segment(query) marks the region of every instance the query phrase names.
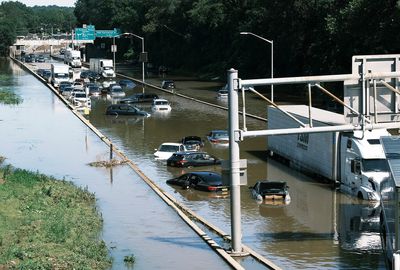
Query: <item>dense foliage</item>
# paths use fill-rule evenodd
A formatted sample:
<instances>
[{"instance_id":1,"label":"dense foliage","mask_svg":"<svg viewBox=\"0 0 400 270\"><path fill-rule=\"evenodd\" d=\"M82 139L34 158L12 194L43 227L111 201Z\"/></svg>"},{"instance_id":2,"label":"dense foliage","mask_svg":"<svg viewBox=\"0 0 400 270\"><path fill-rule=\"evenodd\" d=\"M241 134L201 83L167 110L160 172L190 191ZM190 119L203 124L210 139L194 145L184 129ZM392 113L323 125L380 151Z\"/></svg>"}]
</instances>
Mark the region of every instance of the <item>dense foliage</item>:
<instances>
[{"instance_id":1,"label":"dense foliage","mask_svg":"<svg viewBox=\"0 0 400 270\"><path fill-rule=\"evenodd\" d=\"M76 19L73 13L74 8L51 6L39 6L29 7L19 2L8 1L10 2L2 2L0 5L0 55L7 55L8 47L13 44L17 36L21 35L25 36L29 34L36 34L40 36L50 35L52 33L62 32L60 33L70 32L76 25Z\"/></svg>"},{"instance_id":2,"label":"dense foliage","mask_svg":"<svg viewBox=\"0 0 400 270\"><path fill-rule=\"evenodd\" d=\"M106 29L121 28L123 32L131 32L145 37L147 50L151 61L156 64L184 68L209 74L224 74L226 69L233 67L238 69L241 74L256 77L270 74L270 44L251 35L240 35L240 31L248 31L274 41L274 73L278 76L287 76L313 74L346 73L350 71L351 56L358 54L379 54L399 52L400 8L397 0L260 0L96 0L77 0L75 14L80 23L94 24L97 29ZM132 43L136 50L140 50L140 44Z\"/></svg>"}]
</instances>

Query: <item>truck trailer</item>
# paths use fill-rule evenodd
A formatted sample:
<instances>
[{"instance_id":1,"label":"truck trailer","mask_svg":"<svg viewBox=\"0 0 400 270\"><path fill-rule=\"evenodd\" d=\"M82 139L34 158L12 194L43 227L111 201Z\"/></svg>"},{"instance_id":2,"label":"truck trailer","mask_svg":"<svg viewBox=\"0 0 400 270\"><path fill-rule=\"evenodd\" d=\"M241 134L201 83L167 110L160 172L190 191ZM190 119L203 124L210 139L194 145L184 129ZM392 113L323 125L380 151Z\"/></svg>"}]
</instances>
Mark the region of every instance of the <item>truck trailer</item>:
<instances>
[{"instance_id":1,"label":"truck trailer","mask_svg":"<svg viewBox=\"0 0 400 270\"><path fill-rule=\"evenodd\" d=\"M64 54L64 64L70 65L72 67L76 68L80 68L82 65L81 56L81 52L78 50L67 49Z\"/></svg>"},{"instance_id":2,"label":"truck trailer","mask_svg":"<svg viewBox=\"0 0 400 270\"><path fill-rule=\"evenodd\" d=\"M60 82L65 81L70 81L69 72L69 68L71 68L67 65L58 63L52 63L51 66L51 82L54 87L59 87Z\"/></svg>"},{"instance_id":3,"label":"truck trailer","mask_svg":"<svg viewBox=\"0 0 400 270\"><path fill-rule=\"evenodd\" d=\"M389 178L389 172L385 155L379 138L391 135L386 129L375 129L370 131L339 132L309 133L302 133L291 135L268 136L267 141L268 149L270 154L279 156L289 161L291 166L307 173L320 176L339 186L343 192L368 200L380 200L379 194L381 183ZM343 115L320 109L311 107L312 123L313 127L341 125L346 124ZM298 123L273 106L268 106L268 129L276 129L299 128ZM292 115L306 125L309 125L309 107L304 105L286 105L278 107Z\"/></svg>"},{"instance_id":4,"label":"truck trailer","mask_svg":"<svg viewBox=\"0 0 400 270\"><path fill-rule=\"evenodd\" d=\"M112 78L116 76L113 65L113 60L109 59L91 58L90 61L90 70L91 70L101 75L102 77L107 78Z\"/></svg>"}]
</instances>

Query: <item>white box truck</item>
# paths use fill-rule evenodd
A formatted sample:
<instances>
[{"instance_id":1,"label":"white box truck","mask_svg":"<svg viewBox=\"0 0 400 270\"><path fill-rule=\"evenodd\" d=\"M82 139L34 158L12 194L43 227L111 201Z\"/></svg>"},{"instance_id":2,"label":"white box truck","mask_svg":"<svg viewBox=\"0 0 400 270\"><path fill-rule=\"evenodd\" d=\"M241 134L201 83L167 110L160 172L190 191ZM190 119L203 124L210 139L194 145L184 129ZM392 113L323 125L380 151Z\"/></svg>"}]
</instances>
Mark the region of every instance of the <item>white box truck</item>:
<instances>
[{"instance_id":1,"label":"white box truck","mask_svg":"<svg viewBox=\"0 0 400 270\"><path fill-rule=\"evenodd\" d=\"M113 64L113 60L109 59L91 58L90 61L90 70L96 72L105 78L112 78L116 76L114 70Z\"/></svg>"},{"instance_id":2,"label":"white box truck","mask_svg":"<svg viewBox=\"0 0 400 270\"><path fill-rule=\"evenodd\" d=\"M70 81L69 72L69 68L71 68L67 65L59 63L52 63L51 66L51 82L54 87L58 87L61 81Z\"/></svg>"},{"instance_id":3,"label":"white box truck","mask_svg":"<svg viewBox=\"0 0 400 270\"><path fill-rule=\"evenodd\" d=\"M81 52L78 50L67 49L64 54L64 64L70 65L72 67L76 68L80 68L82 65L81 56Z\"/></svg>"},{"instance_id":4,"label":"white box truck","mask_svg":"<svg viewBox=\"0 0 400 270\"><path fill-rule=\"evenodd\" d=\"M340 184L340 189L344 192L368 200L380 200L379 192L381 183L389 178L389 172L385 155L379 139L383 136L391 136L386 129L376 129L371 131L339 132L309 133L290 135L268 136L267 141L268 149L272 155L277 155L289 161L291 166L308 173L321 176L332 181L336 184ZM343 115L311 107L312 123L314 127L345 124L345 120ZM275 107L268 106L268 129L277 129L298 128L299 124ZM309 107L304 105L286 105L278 107L288 112L305 124L309 124Z\"/></svg>"}]
</instances>

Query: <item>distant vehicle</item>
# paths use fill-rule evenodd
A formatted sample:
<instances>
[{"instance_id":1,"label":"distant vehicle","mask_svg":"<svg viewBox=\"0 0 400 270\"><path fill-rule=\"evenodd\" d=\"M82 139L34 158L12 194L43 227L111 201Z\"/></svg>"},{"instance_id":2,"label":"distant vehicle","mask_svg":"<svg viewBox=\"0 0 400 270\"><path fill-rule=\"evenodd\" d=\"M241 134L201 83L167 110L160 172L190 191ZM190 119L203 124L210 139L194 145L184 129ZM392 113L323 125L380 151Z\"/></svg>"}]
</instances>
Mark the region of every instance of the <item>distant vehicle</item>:
<instances>
[{"instance_id":1,"label":"distant vehicle","mask_svg":"<svg viewBox=\"0 0 400 270\"><path fill-rule=\"evenodd\" d=\"M78 50L67 49L64 54L64 64L70 65L71 67L76 68L80 68L82 65L81 56L81 52Z\"/></svg>"},{"instance_id":2,"label":"distant vehicle","mask_svg":"<svg viewBox=\"0 0 400 270\"><path fill-rule=\"evenodd\" d=\"M68 81L70 80L69 75L69 66L64 64L54 63L52 63L51 66L51 70L52 76L51 81L54 87L58 87L61 82L64 81Z\"/></svg>"},{"instance_id":3,"label":"distant vehicle","mask_svg":"<svg viewBox=\"0 0 400 270\"><path fill-rule=\"evenodd\" d=\"M187 136L183 138L182 137L181 143L184 144L187 149L191 151L197 151L201 149L204 145L204 143L202 139L200 137L196 136Z\"/></svg>"},{"instance_id":4,"label":"distant vehicle","mask_svg":"<svg viewBox=\"0 0 400 270\"><path fill-rule=\"evenodd\" d=\"M50 82L52 76L50 75L52 75L51 70L45 69L43 72L43 76L42 76L46 81Z\"/></svg>"},{"instance_id":5,"label":"distant vehicle","mask_svg":"<svg viewBox=\"0 0 400 270\"><path fill-rule=\"evenodd\" d=\"M110 87L110 91L109 93L111 97L125 97L125 95L126 95L121 86L117 85L113 85Z\"/></svg>"},{"instance_id":6,"label":"distant vehicle","mask_svg":"<svg viewBox=\"0 0 400 270\"><path fill-rule=\"evenodd\" d=\"M227 99L228 97L228 90L226 89L220 89L217 94L217 98L220 99Z\"/></svg>"},{"instance_id":7,"label":"distant vehicle","mask_svg":"<svg viewBox=\"0 0 400 270\"><path fill-rule=\"evenodd\" d=\"M127 97L129 98L122 99L121 98L120 103L138 103L153 102L154 99L158 99L158 96L155 94L147 94L140 93Z\"/></svg>"},{"instance_id":8,"label":"distant vehicle","mask_svg":"<svg viewBox=\"0 0 400 270\"><path fill-rule=\"evenodd\" d=\"M44 69L37 69L36 72L39 76L43 77L43 75Z\"/></svg>"},{"instance_id":9,"label":"distant vehicle","mask_svg":"<svg viewBox=\"0 0 400 270\"><path fill-rule=\"evenodd\" d=\"M168 143L162 143L159 147L159 148L154 150L156 151L154 154L155 158L161 160L166 160L172 156L174 154L172 153L181 152L187 151L186 147L182 144L180 143L170 143L166 142Z\"/></svg>"},{"instance_id":10,"label":"distant vehicle","mask_svg":"<svg viewBox=\"0 0 400 270\"><path fill-rule=\"evenodd\" d=\"M191 188L192 187L197 190L205 191L210 192L228 192L229 187L222 184L222 179L220 174L214 172L202 171L187 173L176 178L170 179L166 181L167 184L176 185L180 186L185 189Z\"/></svg>"},{"instance_id":11,"label":"distant vehicle","mask_svg":"<svg viewBox=\"0 0 400 270\"><path fill-rule=\"evenodd\" d=\"M65 97L67 99L69 99L72 94L72 92L75 90L71 87L73 86L68 86L66 87L65 87L61 90L60 91L61 95Z\"/></svg>"},{"instance_id":12,"label":"distant vehicle","mask_svg":"<svg viewBox=\"0 0 400 270\"><path fill-rule=\"evenodd\" d=\"M275 201L279 200L289 204L290 200L290 197L288 189L289 189L286 182L282 181L270 181L266 180L268 181L257 181L255 185L249 189L251 189L252 190L252 194L253 198L259 201L268 201L270 200Z\"/></svg>"},{"instance_id":13,"label":"distant vehicle","mask_svg":"<svg viewBox=\"0 0 400 270\"><path fill-rule=\"evenodd\" d=\"M89 80L94 81L101 79L101 76L97 73L93 71L89 70L88 72L88 76L87 77Z\"/></svg>"},{"instance_id":14,"label":"distant vehicle","mask_svg":"<svg viewBox=\"0 0 400 270\"><path fill-rule=\"evenodd\" d=\"M34 59L32 58L28 55L26 55L23 59L24 62L29 63L34 62Z\"/></svg>"},{"instance_id":15,"label":"distant vehicle","mask_svg":"<svg viewBox=\"0 0 400 270\"><path fill-rule=\"evenodd\" d=\"M126 79L122 79L124 80L121 80L118 82L121 87L125 89L133 89L136 85L133 81Z\"/></svg>"},{"instance_id":16,"label":"distant vehicle","mask_svg":"<svg viewBox=\"0 0 400 270\"><path fill-rule=\"evenodd\" d=\"M167 112L171 111L171 107L169 102L167 100L163 99L154 99L152 105L152 110L156 112Z\"/></svg>"},{"instance_id":17,"label":"distant vehicle","mask_svg":"<svg viewBox=\"0 0 400 270\"><path fill-rule=\"evenodd\" d=\"M136 107L132 105L124 104L114 104L109 106L108 106L106 110L106 115L137 115L149 117L151 115L150 114L144 111L143 111Z\"/></svg>"},{"instance_id":18,"label":"distant vehicle","mask_svg":"<svg viewBox=\"0 0 400 270\"><path fill-rule=\"evenodd\" d=\"M91 108L91 101L89 97L87 96L85 92L75 91L73 91L69 99L70 99L71 103L76 107L86 107Z\"/></svg>"},{"instance_id":19,"label":"distant vehicle","mask_svg":"<svg viewBox=\"0 0 400 270\"><path fill-rule=\"evenodd\" d=\"M90 96L99 96L101 93L100 89L98 85L94 83L87 83L85 87L87 92L88 92Z\"/></svg>"},{"instance_id":20,"label":"distant vehicle","mask_svg":"<svg viewBox=\"0 0 400 270\"><path fill-rule=\"evenodd\" d=\"M62 93L66 87L71 87L72 89L72 83L68 81L65 81L61 82L58 89L60 93Z\"/></svg>"},{"instance_id":21,"label":"distant vehicle","mask_svg":"<svg viewBox=\"0 0 400 270\"><path fill-rule=\"evenodd\" d=\"M59 55L64 55L66 50L65 48L61 48L59 52L61 54Z\"/></svg>"},{"instance_id":22,"label":"distant vehicle","mask_svg":"<svg viewBox=\"0 0 400 270\"><path fill-rule=\"evenodd\" d=\"M228 144L229 142L229 136L227 131L225 130L212 130L207 136L208 141L214 144Z\"/></svg>"},{"instance_id":23,"label":"distant vehicle","mask_svg":"<svg viewBox=\"0 0 400 270\"><path fill-rule=\"evenodd\" d=\"M111 85L116 84L118 83L114 80L106 80L104 81L103 81L102 85L103 89L106 89L110 87Z\"/></svg>"},{"instance_id":24,"label":"distant vehicle","mask_svg":"<svg viewBox=\"0 0 400 270\"><path fill-rule=\"evenodd\" d=\"M44 55L40 55L38 56L36 61L39 62L43 62L41 63L45 62L45 58Z\"/></svg>"},{"instance_id":25,"label":"distant vehicle","mask_svg":"<svg viewBox=\"0 0 400 270\"><path fill-rule=\"evenodd\" d=\"M170 90L175 89L175 82L172 80L164 80L163 82L162 80L161 87L161 88L165 89L169 89Z\"/></svg>"},{"instance_id":26,"label":"distant vehicle","mask_svg":"<svg viewBox=\"0 0 400 270\"><path fill-rule=\"evenodd\" d=\"M167 165L169 166L178 167L188 167L203 166L207 166L221 164L221 161L217 158L205 152L193 152L189 151L187 152L177 152L172 155L167 161Z\"/></svg>"},{"instance_id":27,"label":"distant vehicle","mask_svg":"<svg viewBox=\"0 0 400 270\"><path fill-rule=\"evenodd\" d=\"M84 79L89 77L89 74L90 70L81 70L80 74L80 78Z\"/></svg>"},{"instance_id":28,"label":"distant vehicle","mask_svg":"<svg viewBox=\"0 0 400 270\"><path fill-rule=\"evenodd\" d=\"M91 70L101 75L102 77L107 78L113 78L116 76L113 65L113 60L109 59L91 58L90 61L90 70Z\"/></svg>"}]
</instances>

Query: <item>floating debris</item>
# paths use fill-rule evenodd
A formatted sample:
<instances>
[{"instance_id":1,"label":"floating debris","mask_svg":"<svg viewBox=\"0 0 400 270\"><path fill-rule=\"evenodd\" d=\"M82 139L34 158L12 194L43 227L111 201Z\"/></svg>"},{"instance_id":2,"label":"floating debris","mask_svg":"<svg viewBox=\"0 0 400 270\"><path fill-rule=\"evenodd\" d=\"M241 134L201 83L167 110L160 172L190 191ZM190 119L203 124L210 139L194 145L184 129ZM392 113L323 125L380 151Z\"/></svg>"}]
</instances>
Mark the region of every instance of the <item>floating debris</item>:
<instances>
[{"instance_id":1,"label":"floating debris","mask_svg":"<svg viewBox=\"0 0 400 270\"><path fill-rule=\"evenodd\" d=\"M128 162L127 160L123 160L111 159L112 160L104 161L99 161L88 163L89 166L96 167L113 167L115 166L124 164Z\"/></svg>"}]
</instances>

